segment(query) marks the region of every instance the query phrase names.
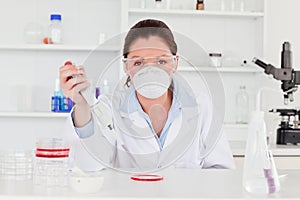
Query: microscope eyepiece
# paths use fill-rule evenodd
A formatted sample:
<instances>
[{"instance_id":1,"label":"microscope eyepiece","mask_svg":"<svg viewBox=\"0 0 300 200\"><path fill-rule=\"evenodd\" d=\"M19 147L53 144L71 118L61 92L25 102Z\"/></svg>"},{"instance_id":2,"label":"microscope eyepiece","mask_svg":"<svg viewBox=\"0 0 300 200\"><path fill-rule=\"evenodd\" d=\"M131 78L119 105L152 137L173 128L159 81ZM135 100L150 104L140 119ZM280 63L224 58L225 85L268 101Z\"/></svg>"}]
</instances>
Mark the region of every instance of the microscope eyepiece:
<instances>
[{"instance_id":1,"label":"microscope eyepiece","mask_svg":"<svg viewBox=\"0 0 300 200\"><path fill-rule=\"evenodd\" d=\"M289 42L284 42L283 45L282 50L285 51L290 51L291 50L291 46Z\"/></svg>"},{"instance_id":2,"label":"microscope eyepiece","mask_svg":"<svg viewBox=\"0 0 300 200\"><path fill-rule=\"evenodd\" d=\"M267 64L255 57L252 59L252 62L264 69L267 67Z\"/></svg>"},{"instance_id":3,"label":"microscope eyepiece","mask_svg":"<svg viewBox=\"0 0 300 200\"><path fill-rule=\"evenodd\" d=\"M257 59L255 56L252 60L253 64L254 63L258 60Z\"/></svg>"},{"instance_id":4,"label":"microscope eyepiece","mask_svg":"<svg viewBox=\"0 0 300 200\"><path fill-rule=\"evenodd\" d=\"M284 42L282 47L281 58L281 68L287 69L291 69L292 67L292 57L291 46L289 42Z\"/></svg>"}]
</instances>

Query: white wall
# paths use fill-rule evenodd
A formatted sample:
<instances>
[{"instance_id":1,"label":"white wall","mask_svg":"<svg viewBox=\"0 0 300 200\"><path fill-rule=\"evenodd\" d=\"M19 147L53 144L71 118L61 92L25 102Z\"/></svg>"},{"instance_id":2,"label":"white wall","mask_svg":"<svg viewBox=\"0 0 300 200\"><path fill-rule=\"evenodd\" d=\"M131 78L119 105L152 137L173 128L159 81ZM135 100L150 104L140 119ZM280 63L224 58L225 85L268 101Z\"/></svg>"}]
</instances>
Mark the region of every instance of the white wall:
<instances>
[{"instance_id":1,"label":"white wall","mask_svg":"<svg viewBox=\"0 0 300 200\"><path fill-rule=\"evenodd\" d=\"M21 46L26 43L23 36L25 27L29 24L38 24L44 27L44 34L46 35L50 21L49 17L51 13L61 13L64 33L63 36L64 44L77 46L84 45L92 45L96 46L98 44L99 32L105 33L107 39L120 32L121 24L120 4L118 0L113 0L109 1L103 0L91 0L87 1L81 0L66 0L62 1L58 0L45 1L41 0L29 0L22 2L15 0L0 0L0 46L5 44ZM59 74L59 68L67 59L78 64L84 64L91 63L97 53L90 54L90 51L74 51L71 49L67 51L27 50L9 50L0 48L1 71L2 76L0 80L1 99L0 100L0 111L18 111L17 105L18 97L24 86L31 87L32 105L31 111L50 111L51 98L55 85L55 80ZM103 66L113 58L116 57L116 52L112 53L103 53L97 57L100 61L104 61L97 64ZM106 20L107 16L111 16L109 20ZM94 71L89 74L98 74Z\"/></svg>"},{"instance_id":2,"label":"white wall","mask_svg":"<svg viewBox=\"0 0 300 200\"><path fill-rule=\"evenodd\" d=\"M279 67L282 41L291 41L294 58L294 67L300 70L300 61L297 57L300 53L300 29L297 25L300 14L299 10L300 6L300 0L266 0L265 13L265 33L264 41L257 37L259 41L244 40L243 35L250 32L251 35L260 35L255 24L250 20L215 19L211 18L204 20L197 17L190 19L185 16L175 16L173 20L168 20L172 28L179 26L183 28L177 31L193 38L209 51L242 50L237 52L249 59L253 57L262 55L261 46L265 44L263 59ZM67 0L63 1L57 0L46 1L40 0L29 0L21 3L17 0L0 0L0 22L1 26L0 37L0 44L7 43L19 44L23 43L23 29L26 24L33 21L38 22L46 26L49 21L49 14L54 11L63 13L64 26L66 34L66 44L97 44L97 32L102 31L109 35L114 35L120 31L121 23L120 3L116 0ZM67 59L83 60L88 52L47 52L25 51L11 52L0 50L2 78L0 80L1 97L0 104L1 111L17 111L14 87L19 84L25 84L33 85L36 93L43 99L35 99L33 111L48 111L50 107L50 99L54 86L54 81L58 74L58 67ZM239 84L246 84L250 90L252 109L254 105L254 92L260 85L260 81L252 81L253 76L248 76L244 74L236 74L233 80L233 75L225 74L223 78L225 82L226 97L233 99ZM262 108L266 111L274 107L283 107L282 100L282 95L275 92L263 92ZM280 118L275 114L267 114L268 130L275 131ZM3 131L15 136L21 133L22 125L10 130L13 123L6 123L1 118L1 123L6 124ZM30 128L22 130L34 135L42 132L46 133L57 132L57 127L52 130L47 127L40 126L34 130ZM280 93L280 83L269 78L262 78L265 85L275 89ZM226 121L233 122L234 117L233 109L228 109L226 115ZM300 92L297 92L296 101L292 106L300 106ZM212 36L218 40L209 40L197 36L199 32L206 37ZM225 105L229 108L234 108L234 101L227 101ZM139 16L130 16L130 26ZM222 32L217 32L222 26L231 27ZM212 34L203 27L209 27L216 31ZM30 126L34 126L30 121L26 121ZM191 8L195 4L189 4ZM245 27L239 29L235 27ZM114 8L110 10L106 8Z\"/></svg>"},{"instance_id":3,"label":"white wall","mask_svg":"<svg viewBox=\"0 0 300 200\"><path fill-rule=\"evenodd\" d=\"M61 137L65 136L65 118L61 117L10 117L5 115L5 112L9 112L20 111L17 105L17 101L29 95L32 98L30 111L37 112L50 112L51 102L51 98L55 85L55 80L59 74L59 68L66 60L70 60L78 64L86 64L90 79L99 74L99 69L102 69L112 59L120 54L116 51L110 52L98 51L92 53L88 50L82 50L76 51L71 48L67 50L46 50L42 48L35 50L28 50L23 37L24 29L27 24L34 22L43 25L46 34L46 27L50 24L49 15L52 13L61 13L62 17L64 32L64 44L67 46L81 47L81 45L86 46L96 47L98 43L99 32L105 33L108 38L119 33L121 28L121 9L119 0L51 0L28 0L24 1L14 0L0 0L0 49L1 71L0 88L1 92L0 107L0 123L2 140L0 142L0 148L32 148L35 144L35 139L39 137ZM31 87L30 94L24 95L24 86ZM7 45L16 45L18 49L8 49L4 47ZM109 73L114 74L118 74L119 68L115 67L116 70ZM97 66L94 65L97 59ZM18 95L21 93L25 96Z\"/></svg>"},{"instance_id":4,"label":"white wall","mask_svg":"<svg viewBox=\"0 0 300 200\"><path fill-rule=\"evenodd\" d=\"M300 0L287 0L283 1L277 0L266 0L265 13L265 38L264 59L267 63L271 63L275 66L280 67L280 58L283 41L288 41L292 44L293 60L293 66L296 70L300 70L300 29L299 24L300 14L299 10L300 4ZM270 79L266 79L264 85L269 87L278 91L278 93L274 92L263 92L263 97L262 108L266 111L272 108L281 108L285 107L283 103L283 96L280 89L280 82ZM270 131L274 130L279 122L279 117L275 114L267 114L267 119L269 130ZM296 107L300 108L300 92L298 91L295 95L295 102L288 106L292 108Z\"/></svg>"},{"instance_id":5,"label":"white wall","mask_svg":"<svg viewBox=\"0 0 300 200\"><path fill-rule=\"evenodd\" d=\"M265 13L266 13L266 28L265 32L266 36L265 39L265 59L273 63L280 63L280 58L281 44L285 41L291 41L294 57L294 67L300 70L300 59L296 57L300 54L300 29L299 24L300 14L299 10L300 4L300 0L287 0L283 1L277 0L266 0L266 4L267 4Z\"/></svg>"}]
</instances>

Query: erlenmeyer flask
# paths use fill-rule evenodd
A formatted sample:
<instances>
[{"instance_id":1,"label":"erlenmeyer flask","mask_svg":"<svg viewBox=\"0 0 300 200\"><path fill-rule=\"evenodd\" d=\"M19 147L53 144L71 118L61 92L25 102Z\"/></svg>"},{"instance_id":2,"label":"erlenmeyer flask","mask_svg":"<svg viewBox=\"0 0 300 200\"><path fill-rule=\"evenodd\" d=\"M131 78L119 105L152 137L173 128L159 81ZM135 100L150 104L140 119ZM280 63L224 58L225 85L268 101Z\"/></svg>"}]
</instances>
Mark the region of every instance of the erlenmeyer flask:
<instances>
[{"instance_id":1,"label":"erlenmeyer flask","mask_svg":"<svg viewBox=\"0 0 300 200\"><path fill-rule=\"evenodd\" d=\"M274 193L280 190L280 185L277 172L272 154L270 150L268 149L266 139L266 130L263 112L255 111L252 115L249 126L247 143L245 156L243 176L243 186L247 191L251 193L262 194L269 194Z\"/></svg>"}]
</instances>

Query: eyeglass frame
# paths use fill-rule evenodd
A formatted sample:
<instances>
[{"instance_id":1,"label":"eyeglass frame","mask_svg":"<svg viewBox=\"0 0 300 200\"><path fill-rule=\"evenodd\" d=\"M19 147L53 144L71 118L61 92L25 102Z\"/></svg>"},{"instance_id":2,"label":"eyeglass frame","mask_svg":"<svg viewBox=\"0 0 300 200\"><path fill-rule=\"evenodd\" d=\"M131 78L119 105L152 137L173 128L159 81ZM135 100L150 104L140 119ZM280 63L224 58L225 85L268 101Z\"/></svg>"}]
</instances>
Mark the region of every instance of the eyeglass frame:
<instances>
[{"instance_id":1,"label":"eyeglass frame","mask_svg":"<svg viewBox=\"0 0 300 200\"><path fill-rule=\"evenodd\" d=\"M175 65L169 68L174 70L172 71L176 71L177 67L177 62L176 64L177 56L175 55L167 55L165 56L151 56L139 57L127 58L123 58L122 61L124 64L124 70L128 75L129 71L129 70L125 69L127 68L127 66L126 62L135 60L142 60L151 59L168 58L172 58L174 61L174 63ZM150 64L155 62L151 62L149 63L143 64L140 66L136 66L137 70L138 70L145 67ZM166 68L166 66L161 66L164 67ZM158 66L160 66L159 63ZM132 67L134 67L133 64ZM157 64L156 62L155 64Z\"/></svg>"}]
</instances>

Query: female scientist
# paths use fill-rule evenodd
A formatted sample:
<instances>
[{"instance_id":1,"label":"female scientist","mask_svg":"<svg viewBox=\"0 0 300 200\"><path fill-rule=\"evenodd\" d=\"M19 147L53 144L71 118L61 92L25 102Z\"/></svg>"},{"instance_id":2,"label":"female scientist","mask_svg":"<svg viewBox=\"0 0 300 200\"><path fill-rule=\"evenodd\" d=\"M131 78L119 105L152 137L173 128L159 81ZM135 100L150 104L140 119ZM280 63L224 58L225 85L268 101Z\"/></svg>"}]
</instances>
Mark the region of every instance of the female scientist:
<instances>
[{"instance_id":1,"label":"female scientist","mask_svg":"<svg viewBox=\"0 0 300 200\"><path fill-rule=\"evenodd\" d=\"M161 21L149 19L139 22L131 28L126 36L123 53L124 70L128 77L125 85L127 89L122 95L118 95L111 100L104 96L100 96L99 101L116 114L111 115L113 129L102 128L96 130L97 118L81 92L90 86L86 78L84 67L80 66L67 65L60 68L60 82L65 95L73 99L76 105L73 111L72 119L77 135L89 145L96 145L90 149L98 149L93 152L103 163L116 168L138 168L153 169L163 167L206 168L235 168L231 151L227 140L222 132L218 140L210 152L202 157L200 152L207 147L203 139L208 136L211 125L212 110L206 97L202 96L195 98L184 86L181 80L175 76L178 64L177 47L172 33L168 26ZM113 109L114 101L118 102L119 107ZM99 143L95 144L99 139Z\"/></svg>"}]
</instances>

